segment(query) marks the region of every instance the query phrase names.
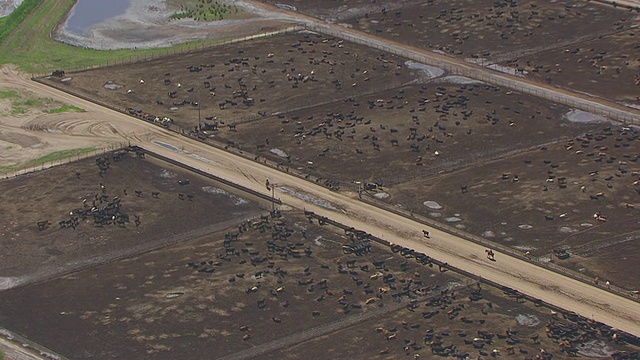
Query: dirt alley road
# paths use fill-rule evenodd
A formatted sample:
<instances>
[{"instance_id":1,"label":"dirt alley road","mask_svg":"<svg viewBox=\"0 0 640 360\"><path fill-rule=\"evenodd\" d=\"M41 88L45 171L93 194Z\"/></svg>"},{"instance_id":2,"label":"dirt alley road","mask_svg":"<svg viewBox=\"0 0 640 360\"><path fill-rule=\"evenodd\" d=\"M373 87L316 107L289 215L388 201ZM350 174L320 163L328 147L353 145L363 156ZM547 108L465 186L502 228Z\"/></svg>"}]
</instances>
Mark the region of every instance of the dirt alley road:
<instances>
[{"instance_id":1,"label":"dirt alley road","mask_svg":"<svg viewBox=\"0 0 640 360\"><path fill-rule=\"evenodd\" d=\"M4 67L0 73L0 80L13 87L30 91L42 97L50 97L63 102L84 108L87 112L65 114L65 116L90 122L109 122L115 131L124 139L168 157L251 189L268 194L265 184L267 177L280 188L296 189L310 196L327 201L341 211L330 210L305 201L277 189L275 194L284 204L297 208L310 210L394 243L409 247L456 267L545 301L636 335L640 337L640 303L616 295L599 288L591 286L502 253L496 253L497 262L488 261L485 256L484 247L435 229L429 229L432 238L426 242L422 235L424 225L358 201L355 194L335 193L325 188L244 158L175 134L167 130L83 100L30 80L26 74L21 74L12 68ZM158 143L169 144L181 150L173 151Z\"/></svg>"},{"instance_id":2,"label":"dirt alley road","mask_svg":"<svg viewBox=\"0 0 640 360\"><path fill-rule=\"evenodd\" d=\"M442 68L451 73L457 75L466 76L492 84L508 87L514 90L556 102L585 111L591 112L624 122L640 125L640 110L630 108L605 99L537 82L521 77L512 76L458 59L384 38L379 38L373 35L337 24L323 21L301 13L284 10L272 5L255 0L240 0L237 2L250 11L262 14L267 14L271 18L279 18L285 21L296 22L307 26L310 30L314 30L396 54L415 61Z\"/></svg>"}]
</instances>

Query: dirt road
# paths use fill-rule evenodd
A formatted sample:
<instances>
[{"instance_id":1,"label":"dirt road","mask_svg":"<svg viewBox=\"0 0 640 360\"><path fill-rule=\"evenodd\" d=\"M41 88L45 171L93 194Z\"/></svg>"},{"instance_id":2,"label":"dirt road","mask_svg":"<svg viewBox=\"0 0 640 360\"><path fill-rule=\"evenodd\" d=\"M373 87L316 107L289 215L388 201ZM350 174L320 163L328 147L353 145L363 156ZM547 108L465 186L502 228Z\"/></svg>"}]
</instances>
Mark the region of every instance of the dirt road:
<instances>
[{"instance_id":1,"label":"dirt road","mask_svg":"<svg viewBox=\"0 0 640 360\"><path fill-rule=\"evenodd\" d=\"M439 54L432 51L414 47L388 39L380 38L370 34L340 25L319 20L301 13L283 10L277 7L254 0L242 0L237 3L252 12L263 14L273 19L278 18L284 21L296 22L304 25L313 30L395 54L418 62L442 68L453 74L465 76L539 97L623 122L640 125L640 111L600 98L595 97L588 94L580 93L546 84L539 83L523 78L511 76L455 58Z\"/></svg>"},{"instance_id":2,"label":"dirt road","mask_svg":"<svg viewBox=\"0 0 640 360\"><path fill-rule=\"evenodd\" d=\"M39 354L53 354L53 353L32 342L27 343L19 341L19 339L12 338L12 340L5 339L6 334L4 330L0 330L0 348L4 353L4 360L42 360L46 358ZM61 358L61 360L67 360L62 358Z\"/></svg>"},{"instance_id":3,"label":"dirt road","mask_svg":"<svg viewBox=\"0 0 640 360\"><path fill-rule=\"evenodd\" d=\"M289 206L307 209L340 222L363 230L388 241L413 248L439 260L561 307L636 335L640 336L640 303L615 295L600 288L594 287L501 253L496 254L496 262L487 260L482 246L431 228L431 239L427 241L421 236L424 225L355 200L355 194L339 194L317 185L246 159L175 134L166 130L77 98L32 81L15 71L4 68L0 80L20 89L31 91L39 95L53 98L86 109L85 113L64 115L74 117L90 123L108 122L116 135L158 153L249 188L268 194L265 184L267 178L277 187L276 196ZM283 189L293 190L330 203L337 211L323 207L302 199L293 191L284 192Z\"/></svg>"},{"instance_id":4,"label":"dirt road","mask_svg":"<svg viewBox=\"0 0 640 360\"><path fill-rule=\"evenodd\" d=\"M85 114L72 112L56 114L45 114L36 107L30 108L25 106L27 113L10 117L10 109L3 107L3 104L10 104L14 99L0 100L0 150L0 167L23 163L57 151L75 148L102 148L121 142L122 138L118 134L114 133L107 120L84 122ZM14 67L6 66L0 69L0 75L3 79L0 83L0 91L11 90L18 90L21 102L42 96L23 91L19 91L21 87L15 88L11 80L15 74ZM5 171L0 171L0 176L5 177Z\"/></svg>"}]
</instances>

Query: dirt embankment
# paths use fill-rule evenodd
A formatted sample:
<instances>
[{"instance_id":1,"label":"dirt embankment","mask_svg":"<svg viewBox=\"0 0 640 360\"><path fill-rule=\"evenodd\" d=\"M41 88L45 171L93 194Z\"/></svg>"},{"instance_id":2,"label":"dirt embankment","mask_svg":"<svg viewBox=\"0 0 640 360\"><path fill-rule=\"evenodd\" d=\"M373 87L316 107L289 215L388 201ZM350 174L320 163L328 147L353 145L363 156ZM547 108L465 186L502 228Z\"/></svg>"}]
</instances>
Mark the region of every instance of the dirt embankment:
<instances>
[{"instance_id":1,"label":"dirt embankment","mask_svg":"<svg viewBox=\"0 0 640 360\"><path fill-rule=\"evenodd\" d=\"M103 50L126 49L136 49L166 47L186 42L206 39L238 37L247 36L280 28L286 24L280 17L276 17L266 13L255 13L244 10L241 1L236 5L242 12L234 19L205 22L188 19L170 20L170 16L180 10L164 1L150 0L131 0L131 4L124 14L106 20L90 27L83 33L74 32L68 27L69 19L75 13L73 8L55 30L53 36L56 40L76 46Z\"/></svg>"},{"instance_id":2,"label":"dirt embankment","mask_svg":"<svg viewBox=\"0 0 640 360\"><path fill-rule=\"evenodd\" d=\"M10 14L21 4L23 0L0 0L0 17L8 16Z\"/></svg>"}]
</instances>

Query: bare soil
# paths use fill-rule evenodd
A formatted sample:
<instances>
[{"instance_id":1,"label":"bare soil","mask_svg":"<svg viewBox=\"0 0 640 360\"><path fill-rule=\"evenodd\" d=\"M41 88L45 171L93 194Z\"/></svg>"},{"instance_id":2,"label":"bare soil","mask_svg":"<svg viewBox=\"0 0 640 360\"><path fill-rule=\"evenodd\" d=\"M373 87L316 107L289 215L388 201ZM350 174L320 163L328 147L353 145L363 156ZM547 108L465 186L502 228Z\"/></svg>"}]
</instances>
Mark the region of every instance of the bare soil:
<instances>
[{"instance_id":1,"label":"bare soil","mask_svg":"<svg viewBox=\"0 0 640 360\"><path fill-rule=\"evenodd\" d=\"M340 245L349 241L340 230L311 224L299 213L285 213L285 219L271 219L262 233L259 220L243 229L242 220L260 210L254 203L242 205L237 195L224 195L211 182L153 160L127 156L100 177L90 161L6 182L20 207L9 209L2 232L11 236L12 255L0 259L7 266L4 287L12 287L29 278L66 272L84 261L90 268L51 280L0 292L2 324L71 358L114 357L175 358L176 353L197 358L241 357L263 345L262 358L305 357L397 357L419 354L427 358L449 346L450 355L489 356L495 348L504 356L542 357L542 350L565 358L569 347L585 357L612 357L615 351L637 351L638 347L612 340L613 330L585 319L568 316L553 319L549 309L517 301L498 290L482 286L482 298L469 299L477 288L475 281L415 263L374 244L372 254L358 257L341 253ZM191 135L217 140L274 159L283 152L282 166L325 177L327 186L346 190L353 178L380 182L390 204L449 224L532 255L542 262L555 247L568 248L572 257L560 264L636 289L637 219L638 141L636 130L599 123L571 123L563 117L570 109L461 78L438 79L407 66L402 60L331 39L300 34L249 48L253 43L224 48L222 56L194 53L158 62L73 74L68 86L83 95L124 108L146 118L169 117L187 132L198 125L198 112L209 130L197 129ZM128 213L142 216L141 225L95 227L85 220L74 229L59 229L56 222L100 190L101 181L109 197L118 195ZM285 258L266 246L277 225L290 230L287 239L275 241L292 249ZM175 234L186 234L178 245L111 262L144 247L155 247ZM223 227L234 224L202 238L184 231L202 226ZM409 311L391 295L406 290L402 301L416 300L417 308ZM247 90L256 103L248 106L232 93ZM225 234L242 230L238 239L224 245ZM47 219L53 224L44 230L37 230L36 222ZM442 209L427 209L423 201L438 201ZM568 333L556 335L558 323L572 327ZM77 179L71 166L88 165ZM109 81L123 86L116 91L103 88ZM124 188L142 191L141 196L124 195ZM370 313L376 319L359 321L354 316ZM177 193L195 195L193 201L177 199ZM178 186L176 178L190 178L188 187ZM323 333L320 329L339 323L338 329ZM385 266L376 270L373 261L385 259ZM593 219L596 211L607 217L606 222ZM55 184L51 190L39 191L44 183ZM594 28L599 30L599 14L594 14ZM355 267L345 269L348 260L356 260ZM384 275L393 274L394 281L382 281ZM323 334L306 341L314 330ZM216 99L203 101L200 92ZM159 190L159 200L149 195Z\"/></svg>"},{"instance_id":2,"label":"bare soil","mask_svg":"<svg viewBox=\"0 0 640 360\"><path fill-rule=\"evenodd\" d=\"M349 25L381 37L462 58L484 65L500 63L525 72L528 76L560 86L630 104L640 105L637 94L640 89L636 83L640 74L638 65L633 54L637 53L638 13L593 2L574 1L566 2L528 2L522 5L515 2L480 1L426 1L421 4L406 6L396 10L372 13L349 21Z\"/></svg>"},{"instance_id":3,"label":"bare soil","mask_svg":"<svg viewBox=\"0 0 640 360\"><path fill-rule=\"evenodd\" d=\"M543 348L562 357L561 348L545 335L545 326L549 321L575 327L576 322L561 318L553 320L549 309L518 301L482 284L480 292L475 281L461 277L451 272L439 273L438 268L420 265L373 243L371 253L360 256L343 254L340 245L350 242L341 230L308 222L301 214L284 212L284 218L257 220L170 247L84 270L49 281L0 292L4 311L0 313L0 322L69 358L143 357L147 359L173 359L179 353L181 357L238 358L260 346L268 347L259 357L269 358L305 356L371 357L388 347L388 357L405 353L427 355L434 353L429 346L431 330L436 340L443 338L443 346L455 345L450 354L489 352L494 348L506 353L511 345L516 352L534 354ZM602 330L586 336L580 326L560 338L569 338L568 344L577 348L590 341L599 341L606 352L633 350L633 346L612 342L609 328L591 324ZM344 324L325 336L309 338L304 334L330 324ZM491 340L480 340L477 349L470 342L480 330L501 336ZM358 317L375 310L381 314L363 326L352 327ZM287 257L266 246L269 242L289 249ZM285 349L280 345L291 337L299 337L295 347ZM229 233L238 235L226 245L225 240ZM528 338L535 335L541 340L537 343ZM47 306L37 306L46 297ZM403 343L405 337L416 342ZM374 261L383 261L377 268ZM411 312L406 308L413 301ZM290 234L280 239L278 234Z\"/></svg>"},{"instance_id":4,"label":"bare soil","mask_svg":"<svg viewBox=\"0 0 640 360\"><path fill-rule=\"evenodd\" d=\"M2 247L0 254L1 289L51 277L79 267L84 267L177 241L191 231L213 232L217 224L244 217L251 217L260 212L259 203L250 198L244 199L227 192L226 187L151 157L140 159L134 154L127 154L119 161L114 161L110 152L102 156L109 158L111 165L101 177L94 157L35 173L2 181L3 196ZM96 222L90 208L104 209L108 203L120 199L120 213L129 215L129 222L119 224L114 220L102 225ZM77 216L79 221L75 227L59 225L59 222L71 219L70 211L90 209L88 216ZM192 214L201 211L208 214L205 220ZM190 180L189 185L179 185L178 180ZM135 216L139 216L140 224L136 227ZM47 223L41 229L37 222ZM184 201L177 195L184 194Z\"/></svg>"},{"instance_id":5,"label":"bare soil","mask_svg":"<svg viewBox=\"0 0 640 360\"><path fill-rule=\"evenodd\" d=\"M202 123L215 118L222 127L272 114L315 105L319 100L327 103L357 94L363 91L371 93L400 85L415 79L395 56L383 55L366 47L352 44L345 44L341 40L310 33L298 33L214 47L208 50L173 56L129 65L109 67L73 74L70 81L61 83L59 78L49 79L70 90L124 109L130 107L152 116L173 118L175 124L189 130L197 125L199 113ZM106 84L115 84L115 90L107 89ZM245 98L252 98L254 103L244 103Z\"/></svg>"},{"instance_id":6,"label":"bare soil","mask_svg":"<svg viewBox=\"0 0 640 360\"><path fill-rule=\"evenodd\" d=\"M619 126L602 124L600 129L583 134L566 142L553 144L500 160L421 180L408 182L388 190L391 195L386 201L390 204L400 204L409 211L434 219L492 241L496 241L522 252L531 251L531 256L543 261L552 261L592 276L602 276L623 287L636 290L640 285L634 273L629 271L640 259L634 243L639 236L638 227L639 156L638 131ZM561 260L552 255L552 249L567 249L573 256L568 260ZM435 201L442 209L425 206L424 201ZM599 213L607 219L594 219L595 213ZM468 186L468 192L461 192L461 186Z\"/></svg>"},{"instance_id":7,"label":"bare soil","mask_svg":"<svg viewBox=\"0 0 640 360\"><path fill-rule=\"evenodd\" d=\"M564 148L569 141L586 133L600 136L608 125L587 114L587 121L573 121L570 108L464 78L447 76L440 69L416 66L396 57L379 54L353 44L304 32L227 47L224 54L204 52L123 67L99 69L70 75L72 80L60 85L80 94L127 109L145 119L171 115L174 126L186 133L233 147L279 163L282 169L307 174L331 189L357 191L354 181L378 183L389 196L387 204L439 221L451 217L460 230L511 246L516 251L530 251L537 260L548 261L554 249L565 248L578 259L558 263L589 274L599 275L632 290L639 286L633 274L625 271L638 257L630 249L637 234L632 183L638 179L635 161L639 149L635 130L612 126L604 146L599 139L586 143L582 153L603 159L586 168L579 162L546 157L553 148L566 156ZM542 191L548 178L566 177L568 192ZM629 162L622 175L630 180L619 185L604 179L614 175L620 160ZM479 195L461 197L461 185L473 190L480 183L493 186ZM590 242L607 243L606 254L581 249ZM434 215L422 202L435 201L447 210ZM592 217L599 210L608 218L607 231L595 232L604 225ZM589 172L601 169L602 179L592 186ZM125 85L116 91L101 86L110 82ZM503 187L517 175L519 181L505 193ZM576 222L566 226L558 222L560 218ZM244 104L245 97L254 99L256 104ZM597 202L588 196L604 193ZM198 107L202 130L190 130L198 127ZM554 216L555 222L545 220L545 215ZM540 165L526 167L524 160ZM585 183L589 193L578 190ZM605 240L618 233L619 240ZM198 102L202 92L208 100ZM464 167L464 176L455 172ZM507 173L508 181L499 180ZM495 166L493 174L485 172ZM593 229L583 225L590 221Z\"/></svg>"},{"instance_id":8,"label":"bare soil","mask_svg":"<svg viewBox=\"0 0 640 360\"><path fill-rule=\"evenodd\" d=\"M624 29L589 41L579 42L561 48L551 49L517 59L504 64L512 67L521 68L526 72L527 77L598 96L604 98L610 99L636 109L640 108L640 59L636 56L640 50L637 39L640 34L639 28L630 29L628 25L618 25ZM632 23L638 24L637 20Z\"/></svg>"},{"instance_id":9,"label":"bare soil","mask_svg":"<svg viewBox=\"0 0 640 360\"><path fill-rule=\"evenodd\" d=\"M293 10L316 17L324 20L336 22L364 16L367 14L380 12L384 10L391 10L414 4L424 2L413 0L378 0L374 1L366 0L340 0L326 1L298 0L281 1L273 0L265 0L264 2L274 5L286 10Z\"/></svg>"},{"instance_id":10,"label":"bare soil","mask_svg":"<svg viewBox=\"0 0 640 360\"><path fill-rule=\"evenodd\" d=\"M15 98L0 99L0 162L0 177L4 177L13 171L13 166L20 165L57 151L82 148L93 148L102 149L122 141L107 123L99 125L87 123L79 120L77 113L72 112L56 113L46 113L45 111L61 107L64 103L51 101L47 98L39 98L31 92L16 88L4 78L0 85L0 91L16 91L19 97ZM39 105L24 105L31 101ZM17 106L25 113L20 113L16 111Z\"/></svg>"},{"instance_id":11,"label":"bare soil","mask_svg":"<svg viewBox=\"0 0 640 360\"><path fill-rule=\"evenodd\" d=\"M58 86L148 119L170 117L173 128L266 157L304 172L335 181L376 180L385 185L433 174L439 171L547 143L571 138L583 131L594 129L594 125L571 123L563 119L569 108L464 78L448 77L438 68L416 67L400 58L375 52L354 44L311 34L304 33L254 41L227 47L224 53L211 50L120 67L112 67L72 74L71 81L59 83L60 79L49 78ZM117 84L119 88L112 91L102 85ZM245 104L245 98L251 98L255 103ZM200 121L201 131L194 131Z\"/></svg>"}]
</instances>

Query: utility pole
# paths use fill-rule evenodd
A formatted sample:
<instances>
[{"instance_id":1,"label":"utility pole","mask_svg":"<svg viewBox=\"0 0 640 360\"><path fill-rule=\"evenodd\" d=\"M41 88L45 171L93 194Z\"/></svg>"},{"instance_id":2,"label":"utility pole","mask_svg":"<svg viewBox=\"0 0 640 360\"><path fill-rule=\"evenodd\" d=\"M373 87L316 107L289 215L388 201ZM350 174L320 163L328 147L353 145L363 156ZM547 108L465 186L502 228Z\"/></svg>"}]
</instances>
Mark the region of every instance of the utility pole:
<instances>
[{"instance_id":1,"label":"utility pole","mask_svg":"<svg viewBox=\"0 0 640 360\"><path fill-rule=\"evenodd\" d=\"M198 96L198 131L201 131L201 109L200 96Z\"/></svg>"},{"instance_id":2,"label":"utility pole","mask_svg":"<svg viewBox=\"0 0 640 360\"><path fill-rule=\"evenodd\" d=\"M268 178L267 178L265 183L267 190L270 190L271 192L271 199L272 211L275 211L275 188L277 184L273 183L272 184Z\"/></svg>"},{"instance_id":3,"label":"utility pole","mask_svg":"<svg viewBox=\"0 0 640 360\"><path fill-rule=\"evenodd\" d=\"M271 187L272 197L271 195L272 203L272 211L275 211L275 184Z\"/></svg>"}]
</instances>

